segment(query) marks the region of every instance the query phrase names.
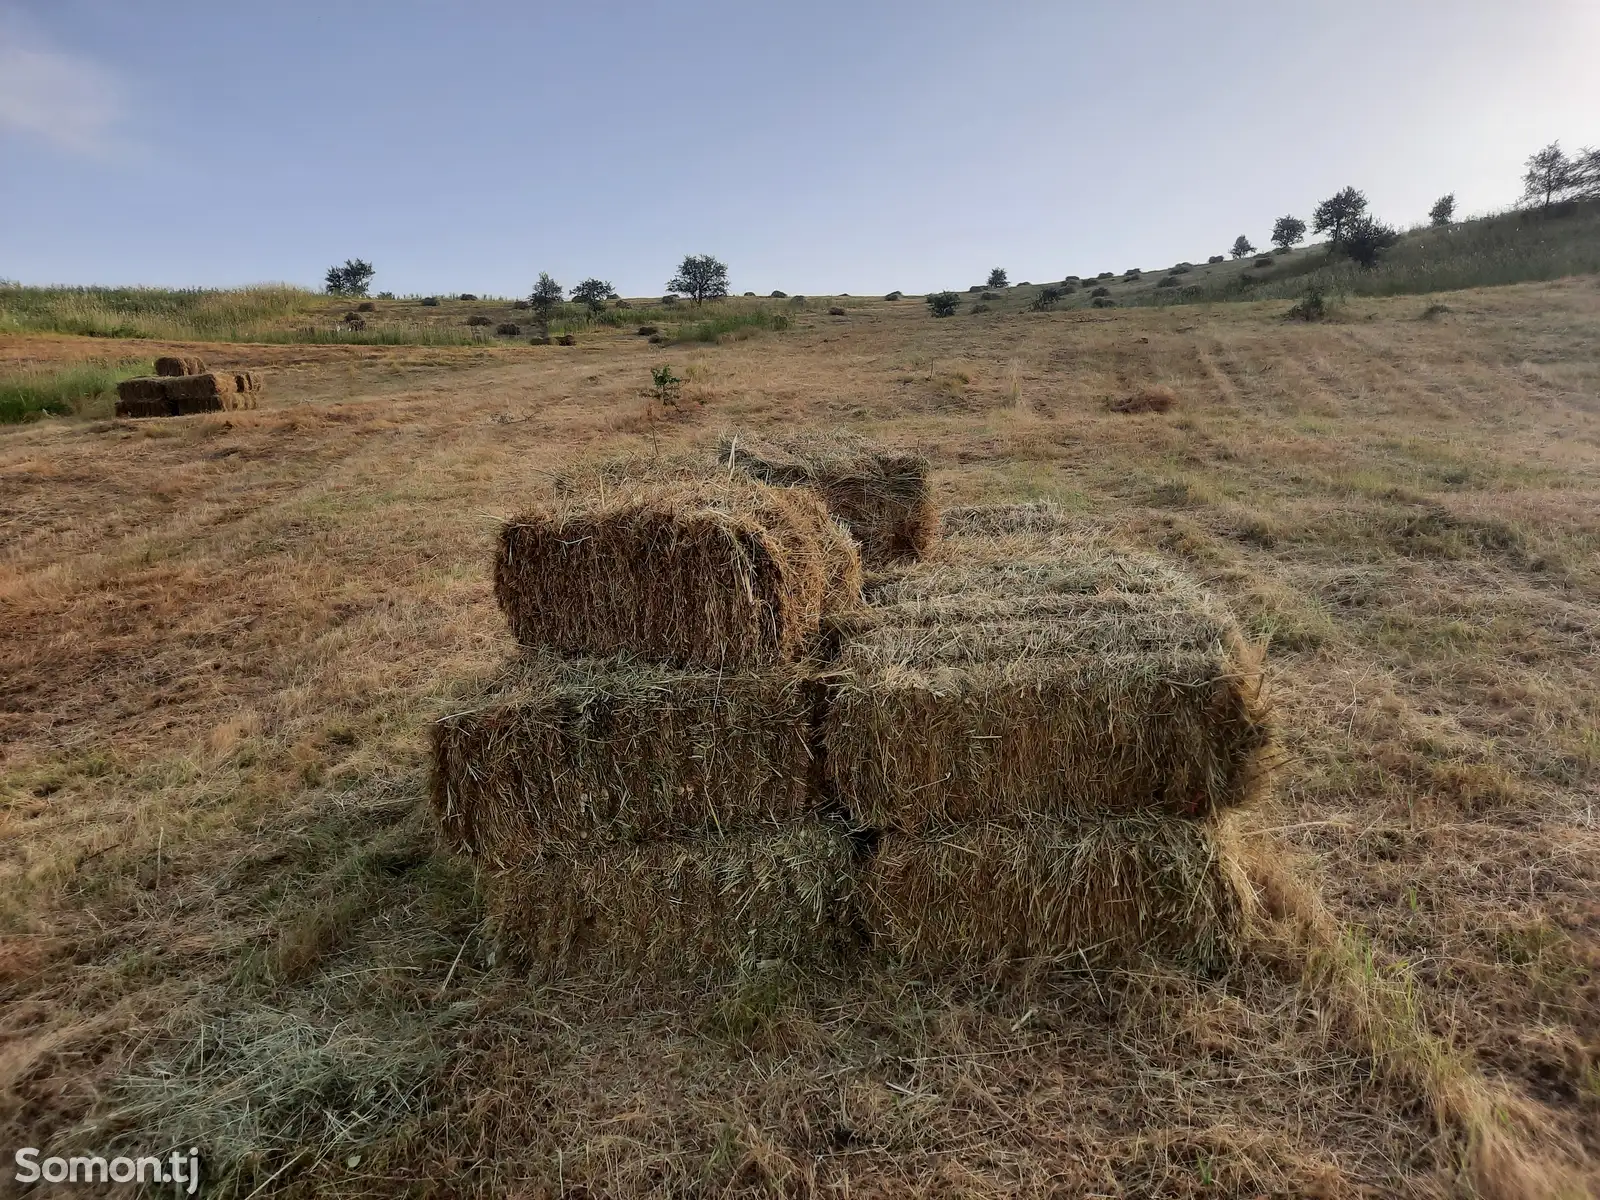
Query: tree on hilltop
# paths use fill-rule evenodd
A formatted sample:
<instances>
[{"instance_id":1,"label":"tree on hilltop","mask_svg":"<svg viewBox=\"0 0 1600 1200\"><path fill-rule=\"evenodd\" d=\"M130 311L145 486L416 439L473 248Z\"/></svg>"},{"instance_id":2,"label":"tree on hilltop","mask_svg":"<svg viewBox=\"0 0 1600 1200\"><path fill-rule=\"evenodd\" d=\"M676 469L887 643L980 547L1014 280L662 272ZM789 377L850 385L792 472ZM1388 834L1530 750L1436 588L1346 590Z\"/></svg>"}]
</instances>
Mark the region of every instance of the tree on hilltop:
<instances>
[{"instance_id":1,"label":"tree on hilltop","mask_svg":"<svg viewBox=\"0 0 1600 1200\"><path fill-rule=\"evenodd\" d=\"M1307 226L1306 222L1293 215L1285 215L1275 220L1270 239L1280 252L1288 253L1294 245L1303 240Z\"/></svg>"},{"instance_id":2,"label":"tree on hilltop","mask_svg":"<svg viewBox=\"0 0 1600 1200\"><path fill-rule=\"evenodd\" d=\"M358 297L367 297L368 287L375 271L371 264L359 259L348 259L343 266L334 266L329 268L325 277L326 292L331 295Z\"/></svg>"},{"instance_id":3,"label":"tree on hilltop","mask_svg":"<svg viewBox=\"0 0 1600 1200\"><path fill-rule=\"evenodd\" d=\"M1004 288L1008 286L1008 274L1003 268L997 267L992 269L988 277L987 287L992 288Z\"/></svg>"},{"instance_id":4,"label":"tree on hilltop","mask_svg":"<svg viewBox=\"0 0 1600 1200\"><path fill-rule=\"evenodd\" d=\"M1578 175L1575 163L1566 156L1557 142L1553 142L1528 158L1525 164L1527 168L1524 178L1524 199L1530 202L1538 202L1542 211L1547 213L1552 204L1573 188Z\"/></svg>"},{"instance_id":5,"label":"tree on hilltop","mask_svg":"<svg viewBox=\"0 0 1600 1200\"><path fill-rule=\"evenodd\" d=\"M1250 242L1245 234L1240 234L1232 246L1230 252L1234 259L1240 259L1255 253L1256 249Z\"/></svg>"},{"instance_id":6,"label":"tree on hilltop","mask_svg":"<svg viewBox=\"0 0 1600 1200\"><path fill-rule=\"evenodd\" d=\"M610 282L588 277L572 290L571 295L572 301L584 304L590 316L603 310L607 301L614 293L614 288Z\"/></svg>"},{"instance_id":7,"label":"tree on hilltop","mask_svg":"<svg viewBox=\"0 0 1600 1200\"><path fill-rule=\"evenodd\" d=\"M689 296L698 306L708 299L721 299L729 294L728 269L726 265L711 255L687 255L681 263L677 273L666 285L669 291Z\"/></svg>"},{"instance_id":8,"label":"tree on hilltop","mask_svg":"<svg viewBox=\"0 0 1600 1200\"><path fill-rule=\"evenodd\" d=\"M1453 222L1456 203L1454 194L1450 193L1443 196L1436 201L1429 212L1430 225L1437 228L1447 226Z\"/></svg>"},{"instance_id":9,"label":"tree on hilltop","mask_svg":"<svg viewBox=\"0 0 1600 1200\"><path fill-rule=\"evenodd\" d=\"M1317 205L1313 213L1313 232L1330 234L1329 240L1335 244L1339 243L1349 225L1363 216L1367 206L1367 200L1364 194L1353 187L1347 187Z\"/></svg>"},{"instance_id":10,"label":"tree on hilltop","mask_svg":"<svg viewBox=\"0 0 1600 1200\"><path fill-rule=\"evenodd\" d=\"M1348 223L1338 244L1340 250L1365 269L1374 269L1378 264L1381 254L1400 239L1397 231L1369 216L1362 215Z\"/></svg>"}]
</instances>

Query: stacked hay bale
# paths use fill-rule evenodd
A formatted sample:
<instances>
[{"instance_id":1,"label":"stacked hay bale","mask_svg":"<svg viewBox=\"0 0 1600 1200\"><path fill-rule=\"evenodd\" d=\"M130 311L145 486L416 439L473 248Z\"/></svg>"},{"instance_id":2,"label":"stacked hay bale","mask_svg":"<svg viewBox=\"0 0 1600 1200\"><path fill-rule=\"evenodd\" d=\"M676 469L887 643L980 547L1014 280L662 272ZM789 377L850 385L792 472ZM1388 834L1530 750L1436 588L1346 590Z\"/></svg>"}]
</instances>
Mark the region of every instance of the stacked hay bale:
<instances>
[{"instance_id":1,"label":"stacked hay bale","mask_svg":"<svg viewBox=\"0 0 1600 1200\"><path fill-rule=\"evenodd\" d=\"M200 358L189 356L162 356L155 361L156 375L125 380L118 385L117 416L135 418L184 415L215 411L230 411L255 408L261 388L260 374L250 371L228 372L209 372Z\"/></svg>"},{"instance_id":2,"label":"stacked hay bale","mask_svg":"<svg viewBox=\"0 0 1600 1200\"><path fill-rule=\"evenodd\" d=\"M433 727L432 804L447 842L480 866L503 949L544 972L582 968L716 971L767 958L823 964L875 945L918 970L967 969L1025 960L1103 962L1149 952L1204 966L1225 956L1239 929L1243 895L1230 865L1228 813L1260 790L1270 738L1258 660L1231 620L1189 579L1036 505L954 511L933 543L924 464L906 469L922 480L869 507L813 458L797 476L743 460L777 482L749 479L731 442L714 480L681 463L603 468L588 490L565 478L556 501L505 523L495 555L495 594L520 647L497 680ZM876 574L863 601L861 558L881 555L899 538L901 562ZM860 468L869 451L848 448L852 479L890 477Z\"/></svg>"},{"instance_id":3,"label":"stacked hay bale","mask_svg":"<svg viewBox=\"0 0 1600 1200\"><path fill-rule=\"evenodd\" d=\"M524 514L503 526L495 560L495 593L522 651L472 707L434 723L432 802L447 840L480 865L504 949L529 965L554 972L575 967L715 970L769 957L821 962L840 953L848 926L854 872L852 838L824 801L814 754L816 660L827 624L860 608L861 570L856 547L814 496L737 479L628 485L600 499L571 499Z\"/></svg>"},{"instance_id":4,"label":"stacked hay bale","mask_svg":"<svg viewBox=\"0 0 1600 1200\"><path fill-rule=\"evenodd\" d=\"M1039 508L953 512L938 555L879 586L872 611L842 638L821 737L827 778L841 804L878 837L858 890L866 925L880 944L919 967L974 966L1066 957L1105 962L1148 951L1206 966L1224 956L1240 924L1242 894L1227 855L1228 811L1249 801L1261 786L1270 738L1258 657L1233 624L1194 584L1154 560L1125 553Z\"/></svg>"}]
</instances>

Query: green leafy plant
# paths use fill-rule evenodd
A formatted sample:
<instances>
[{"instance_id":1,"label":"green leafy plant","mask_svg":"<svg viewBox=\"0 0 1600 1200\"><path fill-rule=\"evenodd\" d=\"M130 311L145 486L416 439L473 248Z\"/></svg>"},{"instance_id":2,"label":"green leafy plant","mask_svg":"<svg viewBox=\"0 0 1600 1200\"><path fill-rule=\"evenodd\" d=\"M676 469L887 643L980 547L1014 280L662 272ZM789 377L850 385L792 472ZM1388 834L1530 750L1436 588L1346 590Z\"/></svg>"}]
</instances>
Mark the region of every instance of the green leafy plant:
<instances>
[{"instance_id":1,"label":"green leafy plant","mask_svg":"<svg viewBox=\"0 0 1600 1200\"><path fill-rule=\"evenodd\" d=\"M947 290L928 294L926 298L926 302L934 318L942 318L952 316L956 311L959 305L959 296L955 293Z\"/></svg>"},{"instance_id":2,"label":"green leafy plant","mask_svg":"<svg viewBox=\"0 0 1600 1200\"><path fill-rule=\"evenodd\" d=\"M654 398L664 407L677 407L683 380L674 374L670 365L662 365L652 369L651 373Z\"/></svg>"}]
</instances>

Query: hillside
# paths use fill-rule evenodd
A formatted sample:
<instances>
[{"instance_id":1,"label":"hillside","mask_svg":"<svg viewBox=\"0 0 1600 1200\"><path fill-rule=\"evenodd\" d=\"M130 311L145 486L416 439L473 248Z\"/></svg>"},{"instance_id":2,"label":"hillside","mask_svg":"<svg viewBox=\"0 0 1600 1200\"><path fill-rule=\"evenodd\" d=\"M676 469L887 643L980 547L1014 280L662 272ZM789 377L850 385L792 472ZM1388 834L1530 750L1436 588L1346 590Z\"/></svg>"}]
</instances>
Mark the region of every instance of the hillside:
<instances>
[{"instance_id":1,"label":"hillside","mask_svg":"<svg viewBox=\"0 0 1600 1200\"><path fill-rule=\"evenodd\" d=\"M589 326L574 346L256 344L0 333L5 371L138 361L175 349L267 372L261 410L136 423L97 418L31 422L0 433L0 1077L0 1128L8 1145L135 1146L149 1129L202 1147L214 1195L750 1195L1577 1195L1600 1187L1600 737L1600 558L1600 290L1589 276L1428 297L1350 297L1326 323L1285 323L1283 299L1172 307L1126 307L932 320L919 299L794 306L790 329L655 346L628 327ZM508 643L487 570L495 523L582 456L706 451L729 428L850 430L919 446L932 458L940 503L1042 499L1198 578L1264 640L1287 751L1270 802L1240 832L1263 914L1247 954L1215 979L1171 970L1059 970L1015 990L866 969L855 978L758 977L715 994L581 979L535 987L494 958L470 872L441 850L424 811L424 727L500 661ZM1159 383L1179 398L1172 412L1123 415L1107 402ZM685 378L683 408L664 413L643 395L661 362ZM338 315L332 301L299 297L265 323ZM482 300L440 305L440 323L505 308Z\"/></svg>"}]
</instances>

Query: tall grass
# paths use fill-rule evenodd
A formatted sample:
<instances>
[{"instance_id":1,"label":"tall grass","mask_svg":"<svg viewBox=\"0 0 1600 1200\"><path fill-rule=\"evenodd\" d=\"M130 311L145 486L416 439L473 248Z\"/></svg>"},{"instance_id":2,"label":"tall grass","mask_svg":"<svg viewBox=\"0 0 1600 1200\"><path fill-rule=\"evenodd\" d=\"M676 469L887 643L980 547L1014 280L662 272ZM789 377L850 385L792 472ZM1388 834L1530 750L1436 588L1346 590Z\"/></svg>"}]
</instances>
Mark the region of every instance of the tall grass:
<instances>
[{"instance_id":1,"label":"tall grass","mask_svg":"<svg viewBox=\"0 0 1600 1200\"><path fill-rule=\"evenodd\" d=\"M0 290L0 332L50 332L94 336L180 340L237 340L243 332L311 310L319 298L309 291L284 285L264 285L231 291L193 289L74 287L7 287Z\"/></svg>"},{"instance_id":2,"label":"tall grass","mask_svg":"<svg viewBox=\"0 0 1600 1200\"><path fill-rule=\"evenodd\" d=\"M151 372L154 364L147 360L122 360L116 363L82 363L60 368L28 368L0 378L0 423L18 423L51 415L110 415L117 382Z\"/></svg>"},{"instance_id":3,"label":"tall grass","mask_svg":"<svg viewBox=\"0 0 1600 1200\"><path fill-rule=\"evenodd\" d=\"M1377 268L1369 271L1320 247L1279 257L1273 268L1130 297L1124 302L1131 305L1297 297L1314 285L1326 292L1376 296L1413 294L1536 281L1600 272L1600 202L1572 206L1546 217L1533 212L1512 211L1437 229L1424 227L1407 232L1382 258Z\"/></svg>"}]
</instances>

